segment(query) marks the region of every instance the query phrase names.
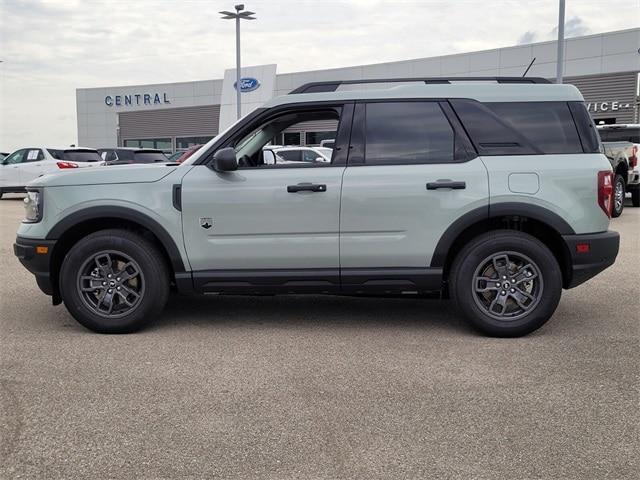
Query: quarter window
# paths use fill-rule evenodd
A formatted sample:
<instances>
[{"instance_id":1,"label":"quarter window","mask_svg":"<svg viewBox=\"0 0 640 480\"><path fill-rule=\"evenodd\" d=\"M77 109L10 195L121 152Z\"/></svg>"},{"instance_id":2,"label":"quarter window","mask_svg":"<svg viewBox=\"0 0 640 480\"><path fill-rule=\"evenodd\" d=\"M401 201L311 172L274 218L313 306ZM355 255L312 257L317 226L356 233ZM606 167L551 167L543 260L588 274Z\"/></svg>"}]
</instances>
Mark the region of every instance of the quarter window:
<instances>
[{"instance_id":1,"label":"quarter window","mask_svg":"<svg viewBox=\"0 0 640 480\"><path fill-rule=\"evenodd\" d=\"M583 153L583 149L570 111L566 102L510 102L484 103L468 100L452 100L451 102L474 143L480 155L513 155Z\"/></svg>"},{"instance_id":2,"label":"quarter window","mask_svg":"<svg viewBox=\"0 0 640 480\"><path fill-rule=\"evenodd\" d=\"M437 102L382 102L380 103L370 103L366 105L365 150L365 164L414 164L452 162L454 158L454 131Z\"/></svg>"}]
</instances>

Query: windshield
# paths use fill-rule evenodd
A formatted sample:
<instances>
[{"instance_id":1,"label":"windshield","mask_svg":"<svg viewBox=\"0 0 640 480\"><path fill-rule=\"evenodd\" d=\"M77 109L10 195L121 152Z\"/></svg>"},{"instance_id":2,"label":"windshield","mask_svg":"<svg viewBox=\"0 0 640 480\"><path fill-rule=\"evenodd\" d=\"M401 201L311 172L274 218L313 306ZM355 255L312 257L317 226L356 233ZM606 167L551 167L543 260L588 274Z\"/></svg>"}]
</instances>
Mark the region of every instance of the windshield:
<instances>
[{"instance_id":1,"label":"windshield","mask_svg":"<svg viewBox=\"0 0 640 480\"><path fill-rule=\"evenodd\" d=\"M147 163L164 162L168 161L167 157L161 152L135 152L135 163Z\"/></svg>"},{"instance_id":2,"label":"windshield","mask_svg":"<svg viewBox=\"0 0 640 480\"><path fill-rule=\"evenodd\" d=\"M95 150L67 150L47 149L48 151L55 159L76 162L102 162L102 158L99 153Z\"/></svg>"},{"instance_id":3,"label":"windshield","mask_svg":"<svg viewBox=\"0 0 640 480\"><path fill-rule=\"evenodd\" d=\"M619 142L623 141L635 143L640 143L640 126L635 128L607 128L599 129L600 137L603 142Z\"/></svg>"}]
</instances>

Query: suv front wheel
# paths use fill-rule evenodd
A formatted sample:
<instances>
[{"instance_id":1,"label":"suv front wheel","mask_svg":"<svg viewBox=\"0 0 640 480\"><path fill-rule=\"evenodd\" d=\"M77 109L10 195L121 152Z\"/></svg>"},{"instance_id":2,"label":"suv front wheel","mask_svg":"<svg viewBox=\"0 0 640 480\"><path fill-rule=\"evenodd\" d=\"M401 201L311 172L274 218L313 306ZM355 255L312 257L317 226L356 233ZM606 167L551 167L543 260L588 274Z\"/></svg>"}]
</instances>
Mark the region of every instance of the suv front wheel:
<instances>
[{"instance_id":1,"label":"suv front wheel","mask_svg":"<svg viewBox=\"0 0 640 480\"><path fill-rule=\"evenodd\" d=\"M469 242L458 254L452 266L450 276L450 289L452 300L473 325L484 333L499 337L515 337L525 335L541 327L553 314L559 302L562 288L562 276L557 260L545 245L533 236L517 231L500 230L488 232Z\"/></svg>"},{"instance_id":2,"label":"suv front wheel","mask_svg":"<svg viewBox=\"0 0 640 480\"><path fill-rule=\"evenodd\" d=\"M78 322L91 330L101 333L129 333L139 329L161 312L167 300L169 292L169 274L164 259L154 244L143 237L129 231L114 229L100 231L90 234L73 246L65 258L60 273L59 281L62 299L67 309Z\"/></svg>"}]
</instances>

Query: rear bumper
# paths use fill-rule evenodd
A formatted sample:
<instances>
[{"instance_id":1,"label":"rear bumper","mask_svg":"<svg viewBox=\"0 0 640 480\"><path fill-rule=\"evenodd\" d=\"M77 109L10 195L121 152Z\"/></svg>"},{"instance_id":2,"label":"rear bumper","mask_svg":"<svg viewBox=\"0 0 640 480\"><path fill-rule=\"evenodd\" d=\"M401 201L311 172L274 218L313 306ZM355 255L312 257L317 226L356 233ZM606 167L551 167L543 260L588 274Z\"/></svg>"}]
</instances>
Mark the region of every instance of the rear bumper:
<instances>
[{"instance_id":1,"label":"rear bumper","mask_svg":"<svg viewBox=\"0 0 640 480\"><path fill-rule=\"evenodd\" d=\"M570 235L563 236L564 241L569 253L569 275L565 282L564 288L573 288L587 281L613 264L617 256L619 249L619 242L620 238L618 232L611 231L594 234ZM579 246L588 245L588 251L584 251L585 246L579 252Z\"/></svg>"},{"instance_id":2,"label":"rear bumper","mask_svg":"<svg viewBox=\"0 0 640 480\"><path fill-rule=\"evenodd\" d=\"M18 236L14 245L14 254L28 271L34 274L37 283L40 289L47 295L53 295L54 291L51 275L51 257L56 240L46 240L30 239ZM37 247L41 247L46 247L46 253L38 253ZM43 248L39 251L44 252Z\"/></svg>"}]
</instances>

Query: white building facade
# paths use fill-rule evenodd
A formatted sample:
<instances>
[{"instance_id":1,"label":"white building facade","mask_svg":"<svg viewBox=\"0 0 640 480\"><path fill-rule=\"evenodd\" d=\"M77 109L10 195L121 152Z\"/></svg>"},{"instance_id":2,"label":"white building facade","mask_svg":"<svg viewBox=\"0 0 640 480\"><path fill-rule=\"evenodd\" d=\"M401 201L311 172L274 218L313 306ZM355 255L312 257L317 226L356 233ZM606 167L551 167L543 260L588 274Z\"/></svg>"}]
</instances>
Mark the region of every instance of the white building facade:
<instances>
[{"instance_id":1,"label":"white building facade","mask_svg":"<svg viewBox=\"0 0 640 480\"><path fill-rule=\"evenodd\" d=\"M81 88L76 90L78 133L78 144L87 147L138 146L163 149L168 152L185 149L194 144L204 143L236 120L235 69L228 69L222 79L189 82L96 88ZM242 68L242 114L247 114L274 96L283 95L306 83L318 81L432 77L521 76L534 58L534 63L527 75L554 79L556 71L556 42L552 41L470 53L315 71L278 74L276 64ZM640 28L566 39L564 82L576 85L581 90L592 116L600 123L638 123L638 80L640 69ZM316 122L286 132L279 141L285 144L316 145L323 139L332 137L335 124Z\"/></svg>"}]
</instances>

